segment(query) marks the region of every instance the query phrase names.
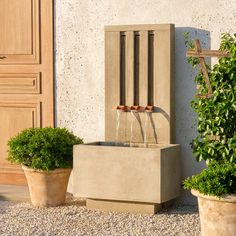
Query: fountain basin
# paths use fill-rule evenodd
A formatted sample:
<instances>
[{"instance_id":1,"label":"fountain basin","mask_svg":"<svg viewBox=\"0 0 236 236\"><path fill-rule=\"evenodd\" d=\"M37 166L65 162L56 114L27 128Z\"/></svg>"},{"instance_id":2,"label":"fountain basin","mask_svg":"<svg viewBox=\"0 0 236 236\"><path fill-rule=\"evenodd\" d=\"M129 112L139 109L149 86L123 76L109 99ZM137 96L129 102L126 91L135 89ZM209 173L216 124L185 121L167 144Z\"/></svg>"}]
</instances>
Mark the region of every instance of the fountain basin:
<instances>
[{"instance_id":1,"label":"fountain basin","mask_svg":"<svg viewBox=\"0 0 236 236\"><path fill-rule=\"evenodd\" d=\"M115 203L124 204L118 207L118 211L126 211L127 207L135 203L135 212L155 213L157 209L156 204L161 204L169 201L179 196L180 192L180 145L172 144L167 145L153 144L146 148L139 145L136 147L129 147L125 144L118 146L112 142L96 142L83 145L74 145L73 176L74 181L73 192L76 197L82 197L90 199L89 204L93 208L117 210L114 206ZM144 205L146 206L146 210L142 210Z\"/></svg>"}]
</instances>

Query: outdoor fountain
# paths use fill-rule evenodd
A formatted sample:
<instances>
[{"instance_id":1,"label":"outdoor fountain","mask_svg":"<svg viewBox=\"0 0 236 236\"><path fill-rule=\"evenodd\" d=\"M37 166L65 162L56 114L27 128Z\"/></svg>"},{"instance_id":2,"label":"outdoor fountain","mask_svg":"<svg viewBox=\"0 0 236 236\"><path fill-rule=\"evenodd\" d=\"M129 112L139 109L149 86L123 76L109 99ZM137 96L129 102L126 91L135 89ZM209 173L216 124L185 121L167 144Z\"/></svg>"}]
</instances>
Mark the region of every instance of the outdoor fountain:
<instances>
[{"instance_id":1,"label":"outdoor fountain","mask_svg":"<svg viewBox=\"0 0 236 236\"><path fill-rule=\"evenodd\" d=\"M74 146L73 189L73 195L87 198L87 207L104 210L146 213L154 213L166 203L178 197L180 192L180 145L172 144L173 136L172 131L173 127L172 100L174 56L174 25L170 24L163 25L142 25L120 26L105 26L105 74L106 78L105 89L106 100L105 109L105 142L97 142Z\"/></svg>"}]
</instances>

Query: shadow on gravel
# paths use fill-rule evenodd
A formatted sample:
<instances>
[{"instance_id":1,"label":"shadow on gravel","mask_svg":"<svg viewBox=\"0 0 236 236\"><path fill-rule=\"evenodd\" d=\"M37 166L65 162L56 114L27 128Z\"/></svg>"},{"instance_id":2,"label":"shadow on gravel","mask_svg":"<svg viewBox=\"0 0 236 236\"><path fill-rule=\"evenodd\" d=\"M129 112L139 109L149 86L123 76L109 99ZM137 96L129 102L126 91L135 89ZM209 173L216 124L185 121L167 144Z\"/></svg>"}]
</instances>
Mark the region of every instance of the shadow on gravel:
<instances>
[{"instance_id":1,"label":"shadow on gravel","mask_svg":"<svg viewBox=\"0 0 236 236\"><path fill-rule=\"evenodd\" d=\"M197 214L198 214L198 206L196 205L197 206L191 205L173 205L175 206L171 206L165 209L164 209L157 213L157 215L160 214L177 215L176 214L182 215Z\"/></svg>"},{"instance_id":2,"label":"shadow on gravel","mask_svg":"<svg viewBox=\"0 0 236 236\"><path fill-rule=\"evenodd\" d=\"M15 204L13 202L9 202L8 200L1 196L0 197L1 197L0 200L0 215L6 213L9 209L12 204Z\"/></svg>"},{"instance_id":3,"label":"shadow on gravel","mask_svg":"<svg viewBox=\"0 0 236 236\"><path fill-rule=\"evenodd\" d=\"M64 206L70 206L74 205L79 206L86 206L86 199L81 198L77 198L73 197L73 194L69 193L67 193L66 196L66 200Z\"/></svg>"},{"instance_id":4,"label":"shadow on gravel","mask_svg":"<svg viewBox=\"0 0 236 236\"><path fill-rule=\"evenodd\" d=\"M0 201L7 201L7 198L1 195L0 196Z\"/></svg>"},{"instance_id":5,"label":"shadow on gravel","mask_svg":"<svg viewBox=\"0 0 236 236\"><path fill-rule=\"evenodd\" d=\"M77 199L75 200L67 200L65 204L62 206L70 206L74 205L79 206L86 206L86 201L85 200Z\"/></svg>"}]
</instances>

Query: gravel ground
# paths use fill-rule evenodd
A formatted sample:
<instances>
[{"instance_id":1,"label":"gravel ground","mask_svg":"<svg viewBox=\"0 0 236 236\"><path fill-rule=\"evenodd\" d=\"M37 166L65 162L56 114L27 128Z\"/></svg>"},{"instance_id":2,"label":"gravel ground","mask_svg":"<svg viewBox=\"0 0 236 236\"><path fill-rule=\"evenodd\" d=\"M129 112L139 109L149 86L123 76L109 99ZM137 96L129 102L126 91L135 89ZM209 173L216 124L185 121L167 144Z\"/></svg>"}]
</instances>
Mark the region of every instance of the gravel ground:
<instances>
[{"instance_id":1,"label":"gravel ground","mask_svg":"<svg viewBox=\"0 0 236 236\"><path fill-rule=\"evenodd\" d=\"M65 206L46 208L38 208L34 207L29 203L16 203L4 201L0 201L0 235L3 236L9 235L13 236L18 235L22 236L25 235L50 236L54 235L67 236L83 235L116 236L125 235L129 236L146 235L157 236L168 235L185 235L187 236L200 235L199 216L197 212L197 208L193 206L178 205L162 211L155 215L143 215L123 213L107 213L100 211L94 211L86 209L82 201L77 200L75 201L68 201Z\"/></svg>"}]
</instances>

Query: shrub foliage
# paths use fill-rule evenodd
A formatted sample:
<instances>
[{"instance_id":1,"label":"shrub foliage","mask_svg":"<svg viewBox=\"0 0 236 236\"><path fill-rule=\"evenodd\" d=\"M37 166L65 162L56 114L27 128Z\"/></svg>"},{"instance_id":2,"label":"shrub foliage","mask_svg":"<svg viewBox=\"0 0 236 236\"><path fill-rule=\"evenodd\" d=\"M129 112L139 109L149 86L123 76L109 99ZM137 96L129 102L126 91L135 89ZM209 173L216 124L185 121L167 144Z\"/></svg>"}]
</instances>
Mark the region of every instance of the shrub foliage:
<instances>
[{"instance_id":1,"label":"shrub foliage","mask_svg":"<svg viewBox=\"0 0 236 236\"><path fill-rule=\"evenodd\" d=\"M236 83L236 34L232 36L228 34L224 34L221 39L220 50L226 50L230 53L230 57L222 58L220 59L218 64L214 65L212 71L208 65L208 71L213 92L213 98L196 98L192 101L191 105L198 115L198 121L197 125L198 135L192 142L193 152L197 160L197 161L206 160L206 161L227 159L227 160L236 162ZM202 73L200 73L195 77L195 81L200 87L199 94L205 94L208 92ZM194 67L199 63L197 58L189 58L188 61ZM207 137L215 135L218 136L220 140L211 140ZM192 41L185 40L190 48L194 47Z\"/></svg>"},{"instance_id":2,"label":"shrub foliage","mask_svg":"<svg viewBox=\"0 0 236 236\"><path fill-rule=\"evenodd\" d=\"M22 164L34 169L45 170L52 170L56 168L67 168L72 167L73 153L73 145L83 143L82 139L75 136L65 128L55 128L48 127L44 128L31 128L24 130L20 133L14 137L9 140L8 145L8 160L14 163L18 164Z\"/></svg>"},{"instance_id":3,"label":"shrub foliage","mask_svg":"<svg viewBox=\"0 0 236 236\"><path fill-rule=\"evenodd\" d=\"M198 175L193 176L185 180L184 184L184 188L187 189L195 189L202 193L206 195L211 195L220 197L220 196L228 194L236 194L236 163L234 163L227 161L224 163L218 164L220 163L214 161L209 164L208 168L204 170Z\"/></svg>"},{"instance_id":4,"label":"shrub foliage","mask_svg":"<svg viewBox=\"0 0 236 236\"><path fill-rule=\"evenodd\" d=\"M208 65L207 67L211 84L213 91L213 97L209 98L195 97L191 104L192 107L198 115L197 122L197 127L198 135L192 142L193 153L197 161L205 160L209 167L198 176L194 176L185 181L185 188L191 189L192 188L197 190L202 193L206 194L219 196L223 194L231 194L235 193L236 143L236 59L236 34L232 35L228 34L223 34L221 38L220 50L227 50L231 56L219 59L219 62L211 69ZM195 81L200 87L198 93L203 95L208 93L208 90L204 80L203 74L201 72L195 77ZM196 58L189 58L188 62L194 67L199 64L199 60ZM188 34L185 34L186 44L189 48L194 48L193 41L189 41ZM217 139L211 139L212 136L217 136Z\"/></svg>"}]
</instances>

